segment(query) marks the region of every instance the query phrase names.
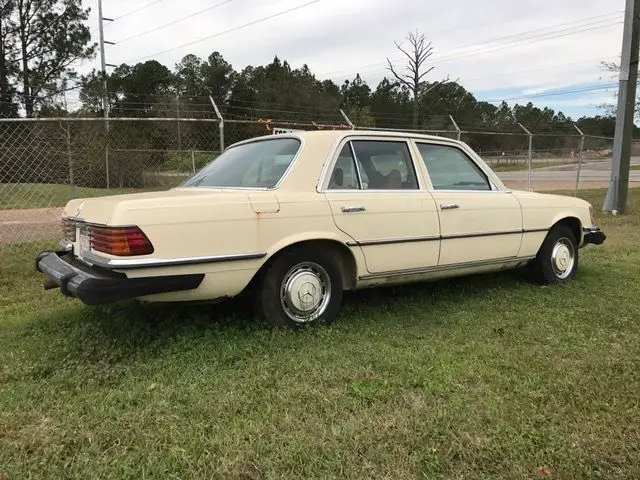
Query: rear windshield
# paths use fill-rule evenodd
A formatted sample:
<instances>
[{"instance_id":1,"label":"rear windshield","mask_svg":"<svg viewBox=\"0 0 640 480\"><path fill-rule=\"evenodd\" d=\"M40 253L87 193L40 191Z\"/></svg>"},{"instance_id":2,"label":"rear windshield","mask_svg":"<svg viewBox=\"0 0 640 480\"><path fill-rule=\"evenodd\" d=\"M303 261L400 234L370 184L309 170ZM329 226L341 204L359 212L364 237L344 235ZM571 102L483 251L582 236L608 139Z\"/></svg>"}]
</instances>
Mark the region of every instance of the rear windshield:
<instances>
[{"instance_id":1,"label":"rear windshield","mask_svg":"<svg viewBox=\"0 0 640 480\"><path fill-rule=\"evenodd\" d=\"M230 148L183 184L184 187L219 187L242 188L273 188L280 180L298 152L301 144L300 140L292 138L280 138L259 141L243 144Z\"/></svg>"}]
</instances>

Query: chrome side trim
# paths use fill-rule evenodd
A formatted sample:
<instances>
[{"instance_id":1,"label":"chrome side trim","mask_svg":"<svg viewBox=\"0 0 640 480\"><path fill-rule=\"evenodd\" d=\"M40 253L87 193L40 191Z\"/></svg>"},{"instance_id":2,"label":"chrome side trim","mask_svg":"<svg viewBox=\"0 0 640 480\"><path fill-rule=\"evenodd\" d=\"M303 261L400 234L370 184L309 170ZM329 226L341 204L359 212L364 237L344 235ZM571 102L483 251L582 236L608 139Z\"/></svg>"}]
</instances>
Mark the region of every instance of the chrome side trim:
<instances>
[{"instance_id":1,"label":"chrome side trim","mask_svg":"<svg viewBox=\"0 0 640 480\"><path fill-rule=\"evenodd\" d=\"M451 234L436 236L417 237L397 238L372 240L356 241L347 242L346 245L350 247L358 247L395 244L427 242L432 241L458 239L499 236L506 235L512 235L528 233L547 232L549 228L542 228L540 229L524 229L490 232L484 232L461 234Z\"/></svg>"},{"instance_id":2,"label":"chrome side trim","mask_svg":"<svg viewBox=\"0 0 640 480\"><path fill-rule=\"evenodd\" d=\"M442 240L461 239L473 238L486 237L503 236L521 234L525 232L521 229L517 230L504 231L492 232L484 232L460 234L448 234L441 237Z\"/></svg>"},{"instance_id":3,"label":"chrome side trim","mask_svg":"<svg viewBox=\"0 0 640 480\"><path fill-rule=\"evenodd\" d=\"M466 262L462 263L413 269L385 272L360 276L358 280L370 280L390 277L410 275L417 275L443 271L463 269L473 267L478 267L505 264L527 262L536 258L535 256L528 256L526 257L508 257L483 261Z\"/></svg>"},{"instance_id":4,"label":"chrome side trim","mask_svg":"<svg viewBox=\"0 0 640 480\"><path fill-rule=\"evenodd\" d=\"M191 257L187 257L171 259L114 259L101 257L93 253L83 255L84 261L96 266L108 269L116 269L120 270L164 267L227 262L247 260L252 260L264 258L267 254L263 253L238 254L230 255Z\"/></svg>"},{"instance_id":5,"label":"chrome side trim","mask_svg":"<svg viewBox=\"0 0 640 480\"><path fill-rule=\"evenodd\" d=\"M440 240L440 236L431 236L427 237L410 237L398 239L389 239L373 240L357 242L347 242L347 246L353 247L358 246L362 247L363 246L389 245L392 244L415 243L434 241Z\"/></svg>"}]
</instances>

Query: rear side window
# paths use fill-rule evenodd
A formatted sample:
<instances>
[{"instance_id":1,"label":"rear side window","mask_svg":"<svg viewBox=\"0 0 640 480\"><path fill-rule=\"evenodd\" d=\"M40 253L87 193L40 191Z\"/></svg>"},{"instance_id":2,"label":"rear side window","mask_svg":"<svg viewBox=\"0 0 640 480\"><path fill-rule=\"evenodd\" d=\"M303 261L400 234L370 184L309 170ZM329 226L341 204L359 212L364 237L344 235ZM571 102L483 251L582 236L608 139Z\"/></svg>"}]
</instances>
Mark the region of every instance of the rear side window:
<instances>
[{"instance_id":1,"label":"rear side window","mask_svg":"<svg viewBox=\"0 0 640 480\"><path fill-rule=\"evenodd\" d=\"M343 148L336 162L329 184L329 190L345 190L360 189L359 184L355 161L352 154L351 148L348 142Z\"/></svg>"},{"instance_id":2,"label":"rear side window","mask_svg":"<svg viewBox=\"0 0 640 480\"><path fill-rule=\"evenodd\" d=\"M408 145L403 141L365 141L357 140L346 143L343 148L334 167L329 184L329 189L396 190L415 190L419 188L417 177Z\"/></svg>"},{"instance_id":3,"label":"rear side window","mask_svg":"<svg viewBox=\"0 0 640 480\"><path fill-rule=\"evenodd\" d=\"M423 159L432 183L434 190L484 191L491 190L489 180L472 159L459 149L452 146L418 143L417 147Z\"/></svg>"}]
</instances>

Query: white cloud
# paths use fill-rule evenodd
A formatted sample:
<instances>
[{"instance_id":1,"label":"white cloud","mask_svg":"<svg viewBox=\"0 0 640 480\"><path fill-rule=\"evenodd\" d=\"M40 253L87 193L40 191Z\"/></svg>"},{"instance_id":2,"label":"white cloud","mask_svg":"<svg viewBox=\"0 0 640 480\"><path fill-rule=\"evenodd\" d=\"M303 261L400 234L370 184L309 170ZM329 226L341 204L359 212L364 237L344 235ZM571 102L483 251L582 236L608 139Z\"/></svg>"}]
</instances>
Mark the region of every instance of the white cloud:
<instances>
[{"instance_id":1,"label":"white cloud","mask_svg":"<svg viewBox=\"0 0 640 480\"><path fill-rule=\"evenodd\" d=\"M473 91L522 88L530 95L562 86L594 82L606 75L598 67L601 60L615 60L620 51L622 24L608 25L621 20L625 0L567 0L543 3L536 0L494 0L490 2L463 0L447 5L435 0L353 0L347 1L325 0L282 16L205 41L196 42L200 39L306 3L311 0L233 0L227 4L155 32L107 49L107 63L128 62L190 42L197 43L157 56L158 60L171 67L189 52L205 57L216 49L237 69L271 61L275 54L296 66L307 64L320 77L330 77L339 83L358 72L374 87L385 74L385 57L399 58L393 42L402 40L409 31L420 30L432 41L436 52L432 60L437 69L429 77L434 80L445 77L459 78L465 87ZM211 0L166 0L105 26L107 40L116 41L151 29L213 5ZM530 33L539 35L551 32L562 33L578 24L568 24L588 17L581 33L545 40L533 38L521 45L507 45L505 37L561 24L566 26ZM151 0L112 0L105 3L105 16L114 18L147 4ZM97 0L85 0L85 4L92 7L91 25L97 27ZM97 60L82 67L83 72L98 66Z\"/></svg>"}]
</instances>

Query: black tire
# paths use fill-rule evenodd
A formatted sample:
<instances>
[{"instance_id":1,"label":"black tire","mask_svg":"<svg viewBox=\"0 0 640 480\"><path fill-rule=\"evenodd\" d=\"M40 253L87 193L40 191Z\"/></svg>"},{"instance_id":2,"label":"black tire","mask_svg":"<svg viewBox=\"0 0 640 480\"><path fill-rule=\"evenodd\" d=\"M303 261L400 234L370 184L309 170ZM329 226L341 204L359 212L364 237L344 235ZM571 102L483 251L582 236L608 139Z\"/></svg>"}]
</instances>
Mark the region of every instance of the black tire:
<instances>
[{"instance_id":1,"label":"black tire","mask_svg":"<svg viewBox=\"0 0 640 480\"><path fill-rule=\"evenodd\" d=\"M282 252L273 260L256 283L254 290L254 305L256 312L261 319L273 327L294 329L313 324L330 324L337 319L342 304L343 292L343 279L339 255L333 250L302 247Z\"/></svg>"},{"instance_id":2,"label":"black tire","mask_svg":"<svg viewBox=\"0 0 640 480\"><path fill-rule=\"evenodd\" d=\"M564 225L556 225L550 231L544 241L535 259L529 265L529 270L533 280L544 285L567 283L573 279L577 271L579 262L579 255L578 244L574 234L570 228Z\"/></svg>"}]
</instances>

